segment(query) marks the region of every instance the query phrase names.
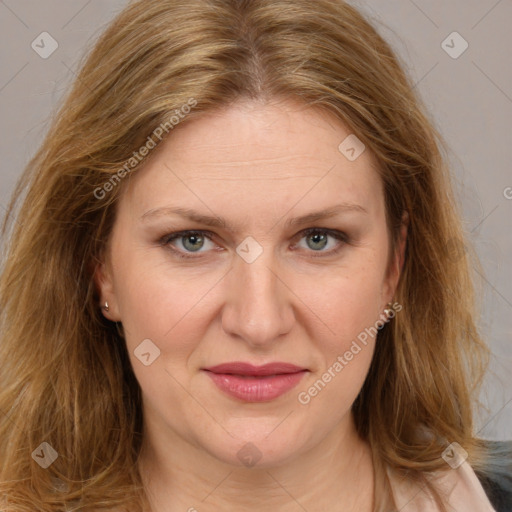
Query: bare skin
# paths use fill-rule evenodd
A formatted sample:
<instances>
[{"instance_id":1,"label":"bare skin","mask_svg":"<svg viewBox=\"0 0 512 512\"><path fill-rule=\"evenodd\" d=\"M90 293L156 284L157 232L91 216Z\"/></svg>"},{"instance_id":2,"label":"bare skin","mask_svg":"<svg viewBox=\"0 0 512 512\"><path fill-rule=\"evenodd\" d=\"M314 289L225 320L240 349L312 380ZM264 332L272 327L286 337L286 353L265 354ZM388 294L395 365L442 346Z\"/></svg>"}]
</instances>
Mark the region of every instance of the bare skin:
<instances>
[{"instance_id":1,"label":"bare skin","mask_svg":"<svg viewBox=\"0 0 512 512\"><path fill-rule=\"evenodd\" d=\"M391 258L382 184L369 149L351 162L337 148L351 131L335 119L291 101L268 104L244 102L218 112L208 114L177 128L140 171L131 176L124 189L105 262L97 268L96 279L103 300L110 303L106 318L123 323L129 355L142 390L145 435L140 464L153 512L243 510L371 512L374 478L370 448L356 433L351 407L366 378L376 342L374 336L336 372L332 365L351 348L358 335L378 322L396 290L405 246L406 228L402 228L402 238ZM261 402L246 402L223 393L205 373L204 367L238 360L258 365L278 361L292 363L307 370L298 385L275 399ZM165 209L178 207L192 209L204 215L225 218L227 225L213 227L202 221L186 219ZM148 366L134 354L143 340L148 340L161 352ZM293 225L288 220L342 204L336 215ZM247 237L252 237L263 252L250 263L237 253L237 247L247 247ZM330 379L317 394L307 392L330 369ZM166 235L187 230L197 233L169 241ZM249 450L250 464L240 456ZM331 232L345 234L340 241ZM303 234L310 227L320 232Z\"/></svg>"}]
</instances>

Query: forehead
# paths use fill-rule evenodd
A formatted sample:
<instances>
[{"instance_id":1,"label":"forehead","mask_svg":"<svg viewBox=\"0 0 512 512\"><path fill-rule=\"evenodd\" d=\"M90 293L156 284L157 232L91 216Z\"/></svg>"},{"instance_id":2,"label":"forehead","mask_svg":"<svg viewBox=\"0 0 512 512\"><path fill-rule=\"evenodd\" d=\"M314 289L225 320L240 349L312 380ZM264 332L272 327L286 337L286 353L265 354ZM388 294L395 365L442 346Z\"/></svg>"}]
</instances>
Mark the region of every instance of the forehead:
<instances>
[{"instance_id":1,"label":"forehead","mask_svg":"<svg viewBox=\"0 0 512 512\"><path fill-rule=\"evenodd\" d=\"M282 210L296 208L301 211L305 208L342 202L362 204L377 213L382 205L382 186L374 157L366 150L352 162L340 149L340 144L349 137L353 137L349 127L331 115L291 100L263 104L248 100L200 116L183 124L164 141L144 166L131 177L125 196L138 210L167 206L177 201L184 206L190 203L204 208L228 210L233 207L233 213L256 212L269 206Z\"/></svg>"}]
</instances>

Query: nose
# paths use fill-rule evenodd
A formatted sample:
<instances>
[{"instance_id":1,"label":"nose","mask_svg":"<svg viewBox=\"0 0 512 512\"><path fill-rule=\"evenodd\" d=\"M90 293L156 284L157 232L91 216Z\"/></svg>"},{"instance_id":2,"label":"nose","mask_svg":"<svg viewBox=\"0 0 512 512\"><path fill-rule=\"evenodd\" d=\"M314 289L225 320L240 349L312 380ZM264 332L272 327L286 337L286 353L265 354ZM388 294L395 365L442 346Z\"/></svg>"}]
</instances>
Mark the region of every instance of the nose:
<instances>
[{"instance_id":1,"label":"nose","mask_svg":"<svg viewBox=\"0 0 512 512\"><path fill-rule=\"evenodd\" d=\"M225 332L241 339L254 348L265 348L272 347L278 338L291 331L295 321L293 302L293 294L287 285L282 272L272 259L271 251L265 251L251 264L236 256L233 269L229 272L226 284L226 299L222 312L222 326Z\"/></svg>"}]
</instances>

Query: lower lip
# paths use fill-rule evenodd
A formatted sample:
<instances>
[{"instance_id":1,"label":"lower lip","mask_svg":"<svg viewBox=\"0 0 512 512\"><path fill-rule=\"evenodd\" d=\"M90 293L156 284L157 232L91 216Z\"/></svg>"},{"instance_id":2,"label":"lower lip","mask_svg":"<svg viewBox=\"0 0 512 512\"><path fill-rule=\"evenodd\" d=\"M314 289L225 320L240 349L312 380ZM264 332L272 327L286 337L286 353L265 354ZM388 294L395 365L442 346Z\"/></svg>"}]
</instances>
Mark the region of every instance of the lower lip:
<instances>
[{"instance_id":1,"label":"lower lip","mask_svg":"<svg viewBox=\"0 0 512 512\"><path fill-rule=\"evenodd\" d=\"M208 371L206 372L220 390L233 397L248 402L264 402L273 400L284 394L296 386L302 378L306 371L301 371L294 373L255 377L256 376L244 377L228 374L218 374Z\"/></svg>"}]
</instances>

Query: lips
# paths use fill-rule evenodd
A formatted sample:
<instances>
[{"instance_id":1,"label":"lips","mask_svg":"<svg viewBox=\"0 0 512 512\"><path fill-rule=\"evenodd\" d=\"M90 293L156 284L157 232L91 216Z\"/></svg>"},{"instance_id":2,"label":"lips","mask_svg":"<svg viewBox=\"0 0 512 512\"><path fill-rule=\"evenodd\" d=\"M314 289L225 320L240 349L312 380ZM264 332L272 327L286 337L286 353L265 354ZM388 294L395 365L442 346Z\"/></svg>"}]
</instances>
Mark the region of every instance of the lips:
<instances>
[{"instance_id":1,"label":"lips","mask_svg":"<svg viewBox=\"0 0 512 512\"><path fill-rule=\"evenodd\" d=\"M228 374L244 376L265 376L283 374L290 374L305 370L305 369L289 363L280 362L270 363L260 366L254 366L248 363L238 362L234 362L230 363L226 363L204 369L217 374Z\"/></svg>"},{"instance_id":2,"label":"lips","mask_svg":"<svg viewBox=\"0 0 512 512\"><path fill-rule=\"evenodd\" d=\"M273 400L284 394L296 386L308 370L292 364L282 362L270 363L260 366L254 366L248 363L238 362L230 362L202 369L212 380L219 390L232 397L247 402L263 402Z\"/></svg>"}]
</instances>

